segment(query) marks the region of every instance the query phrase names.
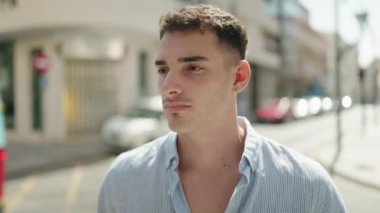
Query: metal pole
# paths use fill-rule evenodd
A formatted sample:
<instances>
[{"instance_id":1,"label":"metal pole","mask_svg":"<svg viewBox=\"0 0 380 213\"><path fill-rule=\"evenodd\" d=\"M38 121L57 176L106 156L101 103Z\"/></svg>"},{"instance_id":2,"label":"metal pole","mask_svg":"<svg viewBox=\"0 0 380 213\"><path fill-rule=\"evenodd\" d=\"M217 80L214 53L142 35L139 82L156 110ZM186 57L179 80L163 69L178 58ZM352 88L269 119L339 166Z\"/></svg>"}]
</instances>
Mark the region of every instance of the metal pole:
<instances>
[{"instance_id":1,"label":"metal pole","mask_svg":"<svg viewBox=\"0 0 380 213\"><path fill-rule=\"evenodd\" d=\"M379 68L380 62L378 61L376 61L375 64L375 83L374 100L373 106L374 110L374 124L377 125L378 123L378 114L377 107L379 100L380 102L380 97L378 91L379 88L378 87L380 83L379 80Z\"/></svg>"},{"instance_id":2,"label":"metal pole","mask_svg":"<svg viewBox=\"0 0 380 213\"><path fill-rule=\"evenodd\" d=\"M360 83L361 100L362 116L362 127L361 132L362 136L364 136L366 128L367 119L366 118L366 99L365 82L365 76L366 76L365 72L366 72L364 68L360 69L359 77Z\"/></svg>"},{"instance_id":3,"label":"metal pole","mask_svg":"<svg viewBox=\"0 0 380 213\"><path fill-rule=\"evenodd\" d=\"M341 108L342 110L341 101L341 94L340 73L340 63L341 57L339 29L339 18L340 14L339 5L339 0L335 0L335 29L336 29L334 42L335 42L335 75L335 84L337 104L336 117L336 146L337 144L336 150L332 163L330 167L330 174L334 176L335 170L335 166L339 158L342 148L342 141L341 120Z\"/></svg>"},{"instance_id":4,"label":"metal pole","mask_svg":"<svg viewBox=\"0 0 380 213\"><path fill-rule=\"evenodd\" d=\"M371 101L370 101L372 106L373 116L373 124L376 125L378 124L378 117L377 106L379 99L378 86L380 82L379 81L379 72L378 67L379 61L375 59L374 64L372 68L374 73L374 76L372 80L371 81L373 91L373 95Z\"/></svg>"},{"instance_id":5,"label":"metal pole","mask_svg":"<svg viewBox=\"0 0 380 213\"><path fill-rule=\"evenodd\" d=\"M379 91L380 79L379 77L380 61L379 59L375 59L373 68L375 73L374 82L374 87L373 108L374 115L373 118L373 122L376 126L377 125L379 121L377 107L380 100ZM375 47L379 46L377 45L379 44L377 39L375 33L372 28L369 27L372 39L373 46ZM375 51L379 49L375 48Z\"/></svg>"}]
</instances>

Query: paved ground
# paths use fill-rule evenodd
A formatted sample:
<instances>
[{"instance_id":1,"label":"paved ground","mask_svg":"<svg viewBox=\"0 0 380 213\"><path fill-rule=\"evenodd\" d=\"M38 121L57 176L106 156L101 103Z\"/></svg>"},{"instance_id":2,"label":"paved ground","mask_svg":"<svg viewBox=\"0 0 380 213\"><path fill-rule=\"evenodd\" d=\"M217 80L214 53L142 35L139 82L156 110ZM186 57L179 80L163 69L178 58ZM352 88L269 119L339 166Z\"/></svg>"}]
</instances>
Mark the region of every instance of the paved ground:
<instances>
[{"instance_id":1,"label":"paved ground","mask_svg":"<svg viewBox=\"0 0 380 213\"><path fill-rule=\"evenodd\" d=\"M71 139L70 142L64 143L52 143L48 144L44 143L33 143L33 144L22 142L10 142L7 146L8 155L7 170L7 178L11 179L27 175L31 173L44 171L73 166L79 162L84 163L102 159L109 154L104 146L100 142L98 137L77 138Z\"/></svg>"},{"instance_id":2,"label":"paved ground","mask_svg":"<svg viewBox=\"0 0 380 213\"><path fill-rule=\"evenodd\" d=\"M342 139L342 150L339 158L334 167L335 173L340 176L380 190L380 122L373 122L372 116L369 116L370 120L365 127L365 130L359 134L352 134ZM329 145L310 153L309 155L327 167L327 165L331 165L335 154L336 146L334 143L329 143ZM358 128L361 128L361 124L357 124Z\"/></svg>"}]
</instances>

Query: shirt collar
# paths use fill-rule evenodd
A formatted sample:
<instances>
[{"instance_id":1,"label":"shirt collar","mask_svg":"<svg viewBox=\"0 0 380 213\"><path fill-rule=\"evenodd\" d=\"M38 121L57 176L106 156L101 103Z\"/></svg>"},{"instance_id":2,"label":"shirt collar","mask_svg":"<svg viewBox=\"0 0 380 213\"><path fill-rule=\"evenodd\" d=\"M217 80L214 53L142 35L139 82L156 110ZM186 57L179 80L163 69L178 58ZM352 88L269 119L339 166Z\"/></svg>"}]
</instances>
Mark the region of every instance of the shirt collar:
<instances>
[{"instance_id":1,"label":"shirt collar","mask_svg":"<svg viewBox=\"0 0 380 213\"><path fill-rule=\"evenodd\" d=\"M260 145L260 139L259 135L252 127L248 119L244 117L238 116L238 120L244 123L246 130L246 137L244 143L244 149L240 163L239 167L242 173L247 164L250 168L251 173L253 173L257 167L259 159ZM165 164L167 169L171 168L174 169L178 167L179 160L176 143L177 139L177 134L173 132L170 132L167 139L166 147L167 155L165 160L166 162Z\"/></svg>"},{"instance_id":2,"label":"shirt collar","mask_svg":"<svg viewBox=\"0 0 380 213\"><path fill-rule=\"evenodd\" d=\"M246 137L244 143L244 150L242 155L242 159L239 166L242 171L245 166L243 166L248 164L250 168L252 174L256 169L258 165L259 161L260 149L261 144L259 135L252 127L249 121L244 117L240 117L239 115L239 121L243 121L245 125L246 131Z\"/></svg>"},{"instance_id":3,"label":"shirt collar","mask_svg":"<svg viewBox=\"0 0 380 213\"><path fill-rule=\"evenodd\" d=\"M168 140L166 144L166 151L167 153L165 161L166 161L165 164L167 169L171 167L174 168L175 168L178 166L179 160L176 143L177 139L177 134L173 132L170 132L167 139Z\"/></svg>"}]
</instances>

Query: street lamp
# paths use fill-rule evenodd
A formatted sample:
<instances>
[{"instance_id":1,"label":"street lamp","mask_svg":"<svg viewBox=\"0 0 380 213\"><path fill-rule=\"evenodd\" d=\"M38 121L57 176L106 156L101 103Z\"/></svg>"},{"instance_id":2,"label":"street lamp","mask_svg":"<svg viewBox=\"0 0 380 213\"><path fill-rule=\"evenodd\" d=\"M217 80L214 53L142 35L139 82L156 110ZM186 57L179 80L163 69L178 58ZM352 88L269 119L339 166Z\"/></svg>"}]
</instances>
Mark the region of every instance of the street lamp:
<instances>
[{"instance_id":1,"label":"street lamp","mask_svg":"<svg viewBox=\"0 0 380 213\"><path fill-rule=\"evenodd\" d=\"M361 33L363 30L363 28L367 21L367 19L368 13L364 11L361 12L356 14L356 17L359 23L361 28Z\"/></svg>"},{"instance_id":2,"label":"street lamp","mask_svg":"<svg viewBox=\"0 0 380 213\"><path fill-rule=\"evenodd\" d=\"M336 28L335 37L335 55L336 59L335 63L336 75L335 74L336 98L338 103L337 105L336 116L337 120L336 127L337 132L336 139L337 147L332 163L330 167L330 173L332 176L335 172L335 165L339 158L340 154L342 150L342 141L341 118L341 113L342 109L341 102L340 65L341 60L344 54L353 48L357 46L363 33L364 25L366 22L367 17L367 13L363 11L357 14L356 17L360 25L360 34L356 42L352 45L346 45L345 47L341 47L340 43L339 28L340 6L339 7L340 0L335 0L335 30Z\"/></svg>"}]
</instances>

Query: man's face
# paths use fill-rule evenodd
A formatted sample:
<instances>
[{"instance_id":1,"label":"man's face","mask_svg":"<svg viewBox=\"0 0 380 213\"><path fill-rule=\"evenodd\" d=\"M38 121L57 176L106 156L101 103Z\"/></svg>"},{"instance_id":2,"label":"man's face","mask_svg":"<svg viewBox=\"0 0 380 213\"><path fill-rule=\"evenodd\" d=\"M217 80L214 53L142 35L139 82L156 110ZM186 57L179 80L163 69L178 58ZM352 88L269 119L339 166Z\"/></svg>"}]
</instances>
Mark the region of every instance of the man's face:
<instances>
[{"instance_id":1,"label":"man's face","mask_svg":"<svg viewBox=\"0 0 380 213\"><path fill-rule=\"evenodd\" d=\"M234 73L233 71L234 67L228 61L227 50L218 43L218 39L214 33L207 31L203 33L196 31L187 31L185 32L177 32L165 33L161 40L156 63L157 71L159 75L158 85L162 96L164 109L168 122L170 128L177 133L190 133L196 131L202 131L214 126L227 115L230 115L235 103L235 94L233 90Z\"/></svg>"}]
</instances>

